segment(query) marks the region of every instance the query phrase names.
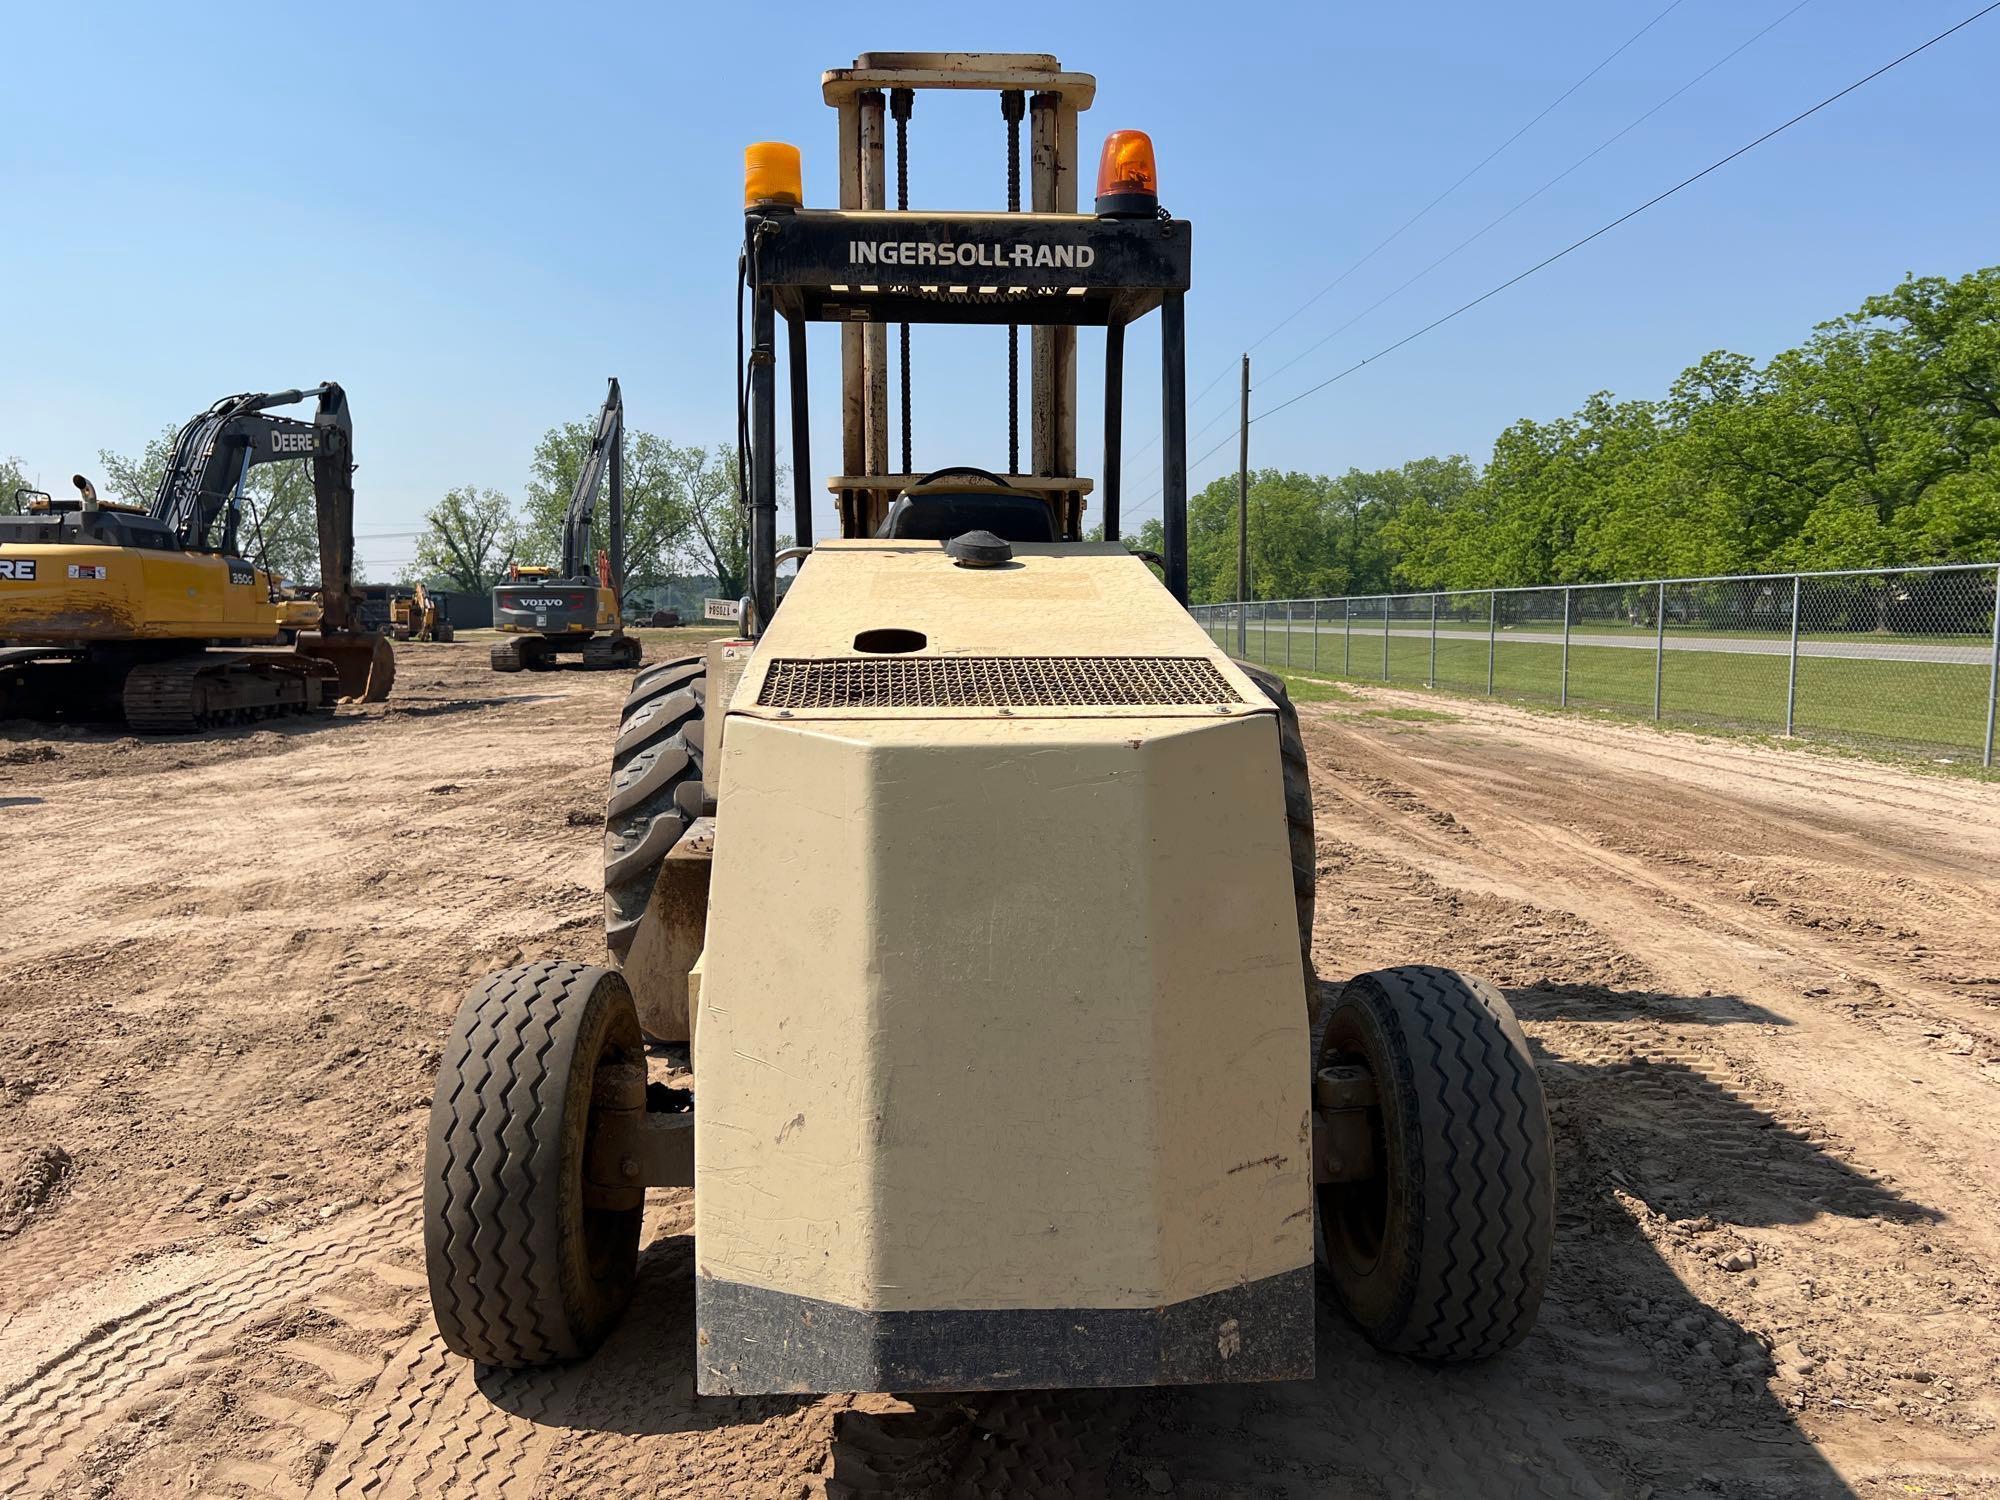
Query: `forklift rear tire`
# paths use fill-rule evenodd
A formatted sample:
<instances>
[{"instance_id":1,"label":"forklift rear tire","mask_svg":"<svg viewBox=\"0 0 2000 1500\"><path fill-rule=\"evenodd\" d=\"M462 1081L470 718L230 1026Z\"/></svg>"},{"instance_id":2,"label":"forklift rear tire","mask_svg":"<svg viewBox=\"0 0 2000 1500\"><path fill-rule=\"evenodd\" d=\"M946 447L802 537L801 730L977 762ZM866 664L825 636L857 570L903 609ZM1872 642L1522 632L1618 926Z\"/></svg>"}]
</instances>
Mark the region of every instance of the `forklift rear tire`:
<instances>
[{"instance_id":1,"label":"forklift rear tire","mask_svg":"<svg viewBox=\"0 0 2000 1500\"><path fill-rule=\"evenodd\" d=\"M1309 1026L1318 1018L1318 984L1311 954L1316 906L1316 844L1310 775L1296 708L1280 675L1239 660L1237 664L1277 706L1282 783L1303 977Z\"/></svg>"},{"instance_id":2,"label":"forklift rear tire","mask_svg":"<svg viewBox=\"0 0 2000 1500\"><path fill-rule=\"evenodd\" d=\"M663 859L702 810L706 684L706 654L655 665L639 673L624 708L614 749L606 809L604 848L606 941L612 953L621 960L629 953L651 899Z\"/></svg>"},{"instance_id":3,"label":"forklift rear tire","mask_svg":"<svg viewBox=\"0 0 2000 1500\"><path fill-rule=\"evenodd\" d=\"M1317 1188L1319 1258L1322 1268L1366 1337L1386 1351L1444 1363L1480 1359L1514 1346L1531 1330L1547 1284L1554 1225L1554 1176L1545 1101L1524 1034L1506 1001L1488 984L1442 967L1408 966L1359 975L1347 985L1325 1017L1318 1066L1362 1064L1374 1078L1377 1102L1373 1110L1374 1172L1365 1180Z\"/></svg>"},{"instance_id":4,"label":"forklift rear tire","mask_svg":"<svg viewBox=\"0 0 2000 1500\"><path fill-rule=\"evenodd\" d=\"M645 1059L632 997L623 977L613 970L567 962L539 962L499 971L466 994L447 1042L432 1103L427 1150L424 1213L427 1275L436 1323L448 1348L482 1364L513 1369L581 1357L598 1346L620 1319L634 1282L643 1208L615 1210L586 1207L583 1176L594 1084L599 1068Z\"/></svg>"}]
</instances>

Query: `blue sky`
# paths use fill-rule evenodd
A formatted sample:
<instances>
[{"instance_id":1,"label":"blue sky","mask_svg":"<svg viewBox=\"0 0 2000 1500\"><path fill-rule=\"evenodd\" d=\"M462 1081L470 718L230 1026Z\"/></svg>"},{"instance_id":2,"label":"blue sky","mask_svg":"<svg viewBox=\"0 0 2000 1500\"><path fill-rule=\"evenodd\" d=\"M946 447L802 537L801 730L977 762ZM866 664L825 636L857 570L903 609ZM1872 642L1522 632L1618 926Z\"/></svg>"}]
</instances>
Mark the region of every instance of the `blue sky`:
<instances>
[{"instance_id":1,"label":"blue sky","mask_svg":"<svg viewBox=\"0 0 2000 1500\"><path fill-rule=\"evenodd\" d=\"M131 450L224 392L341 379L356 412L362 557L379 577L408 557L422 511L453 483L491 485L519 498L533 442L549 424L590 415L610 373L624 381L629 421L686 443L729 440L741 146L764 137L801 145L810 202L832 204L834 114L819 101L818 73L867 49L1041 49L1100 79L1084 150L1115 126L1153 133L1167 206L1196 225L1189 391L1229 373L1194 411L1192 457L1226 434L1235 357L1659 13L1668 0L1441 4L1086 7L1041 11L879 4L854 14L820 6L271 6L199 25L183 6L16 6L5 25L12 81L0 113L0 448L46 482L97 469L97 449ZM1657 395L1681 367L1719 346L1767 356L1907 272L1957 274L2000 257L2000 201L1993 178L1998 13L1529 282L1253 430L1253 461L1331 471L1456 450L1482 457L1507 421L1568 412L1593 390ZM1975 0L1815 0L1541 198L1282 375L1262 378L1496 216L1793 6L1796 0L1684 0L1630 48L1382 253L1257 348L1255 410L1285 398L1521 269L1976 9ZM917 466L1004 462L1004 346L997 330L917 331ZM912 127L912 200L921 207L1002 207L1005 145L996 103L979 96L922 99ZM1154 490L1156 333L1136 331L1128 387L1128 510ZM816 469L838 455L835 332L814 329ZM1096 334L1084 334L1082 468L1097 472ZM1195 471L1197 485L1231 463L1232 443Z\"/></svg>"}]
</instances>

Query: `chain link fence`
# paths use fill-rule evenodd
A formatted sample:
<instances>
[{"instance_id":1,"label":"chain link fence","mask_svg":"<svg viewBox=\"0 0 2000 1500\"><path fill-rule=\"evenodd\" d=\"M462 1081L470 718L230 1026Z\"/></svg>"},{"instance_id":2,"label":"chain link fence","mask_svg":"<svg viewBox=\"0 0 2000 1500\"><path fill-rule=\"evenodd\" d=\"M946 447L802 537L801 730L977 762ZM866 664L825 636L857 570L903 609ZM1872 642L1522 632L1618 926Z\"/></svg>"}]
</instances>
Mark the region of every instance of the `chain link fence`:
<instances>
[{"instance_id":1,"label":"chain link fence","mask_svg":"<svg viewBox=\"0 0 2000 1500\"><path fill-rule=\"evenodd\" d=\"M2000 563L1891 570L1655 580L1628 583L1364 596L1195 606L1191 612L1223 649L1249 660L1290 671L1601 710L1665 721L1781 734L1993 766L1997 698L2000 694Z\"/></svg>"}]
</instances>

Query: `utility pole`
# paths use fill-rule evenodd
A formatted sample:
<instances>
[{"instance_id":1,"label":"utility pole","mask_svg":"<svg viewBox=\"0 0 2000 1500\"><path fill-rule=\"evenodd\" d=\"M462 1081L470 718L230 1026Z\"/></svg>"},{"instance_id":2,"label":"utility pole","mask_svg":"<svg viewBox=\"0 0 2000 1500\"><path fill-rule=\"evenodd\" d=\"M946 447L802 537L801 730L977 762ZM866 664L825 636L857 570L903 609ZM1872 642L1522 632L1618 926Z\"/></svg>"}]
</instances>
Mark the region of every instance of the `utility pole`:
<instances>
[{"instance_id":1,"label":"utility pole","mask_svg":"<svg viewBox=\"0 0 2000 1500\"><path fill-rule=\"evenodd\" d=\"M1247 657L1247 604L1249 597L1247 522L1249 400L1250 396L1250 360L1247 352L1242 355L1241 370L1239 420L1238 523L1237 593L1238 597L1238 658Z\"/></svg>"}]
</instances>

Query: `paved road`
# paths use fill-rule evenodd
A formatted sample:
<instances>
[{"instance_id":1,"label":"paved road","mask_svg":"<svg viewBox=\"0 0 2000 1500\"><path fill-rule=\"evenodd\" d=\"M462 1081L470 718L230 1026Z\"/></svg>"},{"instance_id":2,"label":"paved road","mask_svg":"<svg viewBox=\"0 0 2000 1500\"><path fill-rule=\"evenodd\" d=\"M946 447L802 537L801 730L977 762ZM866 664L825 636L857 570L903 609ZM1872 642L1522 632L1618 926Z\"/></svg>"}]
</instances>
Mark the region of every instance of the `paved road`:
<instances>
[{"instance_id":1,"label":"paved road","mask_svg":"<svg viewBox=\"0 0 2000 1500\"><path fill-rule=\"evenodd\" d=\"M1947 664L1990 665L1992 646L1861 640L1847 641L1802 640L1799 644L1800 657ZM1667 651L1789 656L1791 643L1785 639L1668 635L1664 643ZM1654 652L1656 642L1651 635L1611 635L1579 632L1571 635L1572 650L1591 646ZM1561 630L1501 629L1496 638L1502 647L1514 644L1562 644ZM1358 651L1364 642L1380 643L1382 628L1357 620L1351 636ZM1440 629L1437 640L1485 642L1486 632ZM1429 640L1429 625L1396 626L1388 632L1393 637ZM1341 639L1347 633L1343 624L1322 622L1316 629L1321 638ZM1226 646L1233 642L1234 626L1214 626L1210 633ZM1306 622L1290 626L1292 633L1310 642L1316 627ZM1287 627L1274 621L1269 634L1281 643ZM1264 628L1262 622L1252 621L1248 631L1254 640Z\"/></svg>"}]
</instances>

